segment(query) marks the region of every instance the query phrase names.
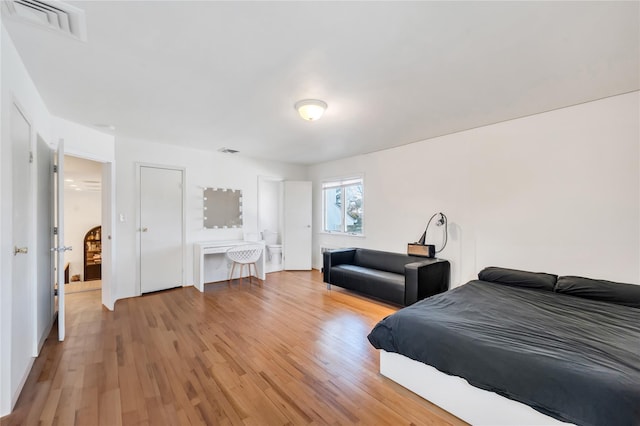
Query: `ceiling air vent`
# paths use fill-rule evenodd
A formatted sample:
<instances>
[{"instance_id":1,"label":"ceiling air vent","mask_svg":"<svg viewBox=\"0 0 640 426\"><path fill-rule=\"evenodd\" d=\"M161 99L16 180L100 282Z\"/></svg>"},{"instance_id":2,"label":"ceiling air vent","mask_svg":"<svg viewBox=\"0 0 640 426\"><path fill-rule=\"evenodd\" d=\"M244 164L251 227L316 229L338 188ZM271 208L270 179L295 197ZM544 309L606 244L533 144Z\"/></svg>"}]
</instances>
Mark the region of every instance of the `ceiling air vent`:
<instances>
[{"instance_id":1,"label":"ceiling air vent","mask_svg":"<svg viewBox=\"0 0 640 426\"><path fill-rule=\"evenodd\" d=\"M228 148L220 148L218 151L223 153L234 154L238 153L240 151Z\"/></svg>"},{"instance_id":2,"label":"ceiling air vent","mask_svg":"<svg viewBox=\"0 0 640 426\"><path fill-rule=\"evenodd\" d=\"M46 1L36 0L7 0L2 2L4 5L9 16L18 20L25 21L54 31L74 38L82 41L86 41L86 25L85 14L83 10L59 1L53 0Z\"/></svg>"}]
</instances>

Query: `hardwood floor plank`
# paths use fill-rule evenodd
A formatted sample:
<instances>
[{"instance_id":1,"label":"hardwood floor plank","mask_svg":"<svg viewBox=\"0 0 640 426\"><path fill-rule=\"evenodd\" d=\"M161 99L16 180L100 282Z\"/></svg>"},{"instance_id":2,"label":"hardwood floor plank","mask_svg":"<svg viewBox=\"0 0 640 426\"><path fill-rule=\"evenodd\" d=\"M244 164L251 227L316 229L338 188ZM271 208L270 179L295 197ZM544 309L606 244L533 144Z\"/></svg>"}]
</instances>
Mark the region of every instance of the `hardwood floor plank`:
<instances>
[{"instance_id":1,"label":"hardwood floor plank","mask_svg":"<svg viewBox=\"0 0 640 426\"><path fill-rule=\"evenodd\" d=\"M116 388L117 389L111 389L101 393L99 398L98 413L99 426L118 426L122 425L122 414L121 405L120 390ZM74 423L63 423L68 425Z\"/></svg>"},{"instance_id":2,"label":"hardwood floor plank","mask_svg":"<svg viewBox=\"0 0 640 426\"><path fill-rule=\"evenodd\" d=\"M263 286L228 286L224 283L207 285L203 294L190 286L119 301L112 313L100 305L100 292L82 292L67 296L67 339L62 344L56 341L57 333L53 330L36 361L13 413L2 419L2 425L62 424L67 425L303 425L311 424L440 425L463 425L462 421L379 375L378 353L368 342L366 336L378 320L394 312L396 308L335 288L328 292L319 272L282 272L269 274Z\"/></svg>"},{"instance_id":3,"label":"hardwood floor plank","mask_svg":"<svg viewBox=\"0 0 640 426\"><path fill-rule=\"evenodd\" d=\"M59 387L58 389L51 389L43 407L38 407L39 410L41 410L40 420L41 424L45 425L49 425L53 424L58 405L62 391ZM10 418L9 421L10 424L21 424L21 422L19 421L12 423Z\"/></svg>"},{"instance_id":4,"label":"hardwood floor plank","mask_svg":"<svg viewBox=\"0 0 640 426\"><path fill-rule=\"evenodd\" d=\"M99 408L99 399L98 388L96 387L83 386L80 407L76 414L75 424L82 425L95 425L99 423L98 406Z\"/></svg>"}]
</instances>

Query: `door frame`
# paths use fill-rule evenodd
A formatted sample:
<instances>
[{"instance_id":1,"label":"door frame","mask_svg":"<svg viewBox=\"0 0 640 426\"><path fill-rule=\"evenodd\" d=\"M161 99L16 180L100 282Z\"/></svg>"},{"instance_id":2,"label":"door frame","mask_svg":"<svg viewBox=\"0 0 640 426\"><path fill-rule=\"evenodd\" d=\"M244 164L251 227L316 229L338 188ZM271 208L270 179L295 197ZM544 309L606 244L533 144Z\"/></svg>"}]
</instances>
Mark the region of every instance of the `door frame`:
<instances>
[{"instance_id":1,"label":"door frame","mask_svg":"<svg viewBox=\"0 0 640 426\"><path fill-rule=\"evenodd\" d=\"M115 281L116 261L115 252L116 240L115 211L116 205L115 192L115 161L111 159L106 159L99 156L89 155L85 152L81 152L69 147L65 147L65 155L97 162L102 164L101 181L101 209L102 215L101 219L102 233L105 237L102 247L102 274L101 297L102 304L113 312L116 298L116 285ZM105 244L106 239L110 242Z\"/></svg>"},{"instance_id":2,"label":"door frame","mask_svg":"<svg viewBox=\"0 0 640 426\"><path fill-rule=\"evenodd\" d=\"M57 148L53 156L55 166L53 178L54 188L54 224L58 229L57 236L54 236L55 245L54 280L58 286L58 309L57 313L58 321L58 341L63 342L66 336L66 321L64 269L65 252L67 248L65 245L64 232L65 227L64 216L65 205L64 196L64 162L65 158L64 147L64 139L60 139Z\"/></svg>"},{"instance_id":3,"label":"door frame","mask_svg":"<svg viewBox=\"0 0 640 426\"><path fill-rule=\"evenodd\" d=\"M182 287L186 286L186 270L187 266L186 251L186 195L187 179L186 168L184 167L153 163L135 162L136 172L136 227L135 231L136 235L136 284L137 296L142 296L141 283L141 237L141 189L141 170L143 167L164 169L169 170L180 171L182 175L182 249Z\"/></svg>"}]
</instances>

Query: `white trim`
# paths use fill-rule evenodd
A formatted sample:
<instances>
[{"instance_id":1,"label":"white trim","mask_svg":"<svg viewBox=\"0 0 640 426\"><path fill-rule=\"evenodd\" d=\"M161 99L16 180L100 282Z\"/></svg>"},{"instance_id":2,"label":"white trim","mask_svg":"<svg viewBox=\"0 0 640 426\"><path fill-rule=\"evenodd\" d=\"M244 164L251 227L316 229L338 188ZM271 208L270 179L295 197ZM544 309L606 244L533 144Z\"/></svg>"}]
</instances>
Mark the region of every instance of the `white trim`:
<instances>
[{"instance_id":1,"label":"white trim","mask_svg":"<svg viewBox=\"0 0 640 426\"><path fill-rule=\"evenodd\" d=\"M364 181L365 176L365 172L356 172L356 173L340 175L340 176L329 177L320 179L321 186L321 190L324 184L333 182L350 181L350 180L363 179Z\"/></svg>"},{"instance_id":2,"label":"white trim","mask_svg":"<svg viewBox=\"0 0 640 426\"><path fill-rule=\"evenodd\" d=\"M322 230L324 231L319 231L318 234L327 235L332 235L344 237L346 237L365 238L367 236L363 233L361 234L353 233L349 233L334 231L326 231Z\"/></svg>"},{"instance_id":3,"label":"white trim","mask_svg":"<svg viewBox=\"0 0 640 426\"><path fill-rule=\"evenodd\" d=\"M330 181L323 181L322 184L322 189L327 189L339 187L344 186L349 186L363 181L363 177L359 177L357 178L352 178L340 180Z\"/></svg>"},{"instance_id":4,"label":"white trim","mask_svg":"<svg viewBox=\"0 0 640 426\"><path fill-rule=\"evenodd\" d=\"M569 424L545 415L522 403L501 396L495 393L472 386L463 378L446 374L429 365L411 359L396 353L391 353L380 349L380 373L390 379L472 425L485 425L500 426L517 425L521 426L562 425Z\"/></svg>"},{"instance_id":5,"label":"white trim","mask_svg":"<svg viewBox=\"0 0 640 426\"><path fill-rule=\"evenodd\" d=\"M29 361L28 365L19 383L19 384L11 398L11 408L9 414L12 412L22 391L25 384L30 374L34 364L36 357L31 357Z\"/></svg>"}]
</instances>

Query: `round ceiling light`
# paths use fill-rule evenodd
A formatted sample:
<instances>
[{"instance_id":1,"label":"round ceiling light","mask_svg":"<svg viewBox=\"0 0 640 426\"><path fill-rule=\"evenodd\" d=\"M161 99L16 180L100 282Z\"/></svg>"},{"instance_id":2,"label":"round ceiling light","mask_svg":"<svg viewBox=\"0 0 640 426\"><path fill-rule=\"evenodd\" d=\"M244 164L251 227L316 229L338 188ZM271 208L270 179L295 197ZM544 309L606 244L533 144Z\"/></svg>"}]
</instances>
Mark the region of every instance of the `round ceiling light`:
<instances>
[{"instance_id":1,"label":"round ceiling light","mask_svg":"<svg viewBox=\"0 0 640 426\"><path fill-rule=\"evenodd\" d=\"M312 99L307 99L296 102L294 107L298 112L302 118L308 121L315 121L319 119L323 114L327 107L326 102L320 100Z\"/></svg>"}]
</instances>

